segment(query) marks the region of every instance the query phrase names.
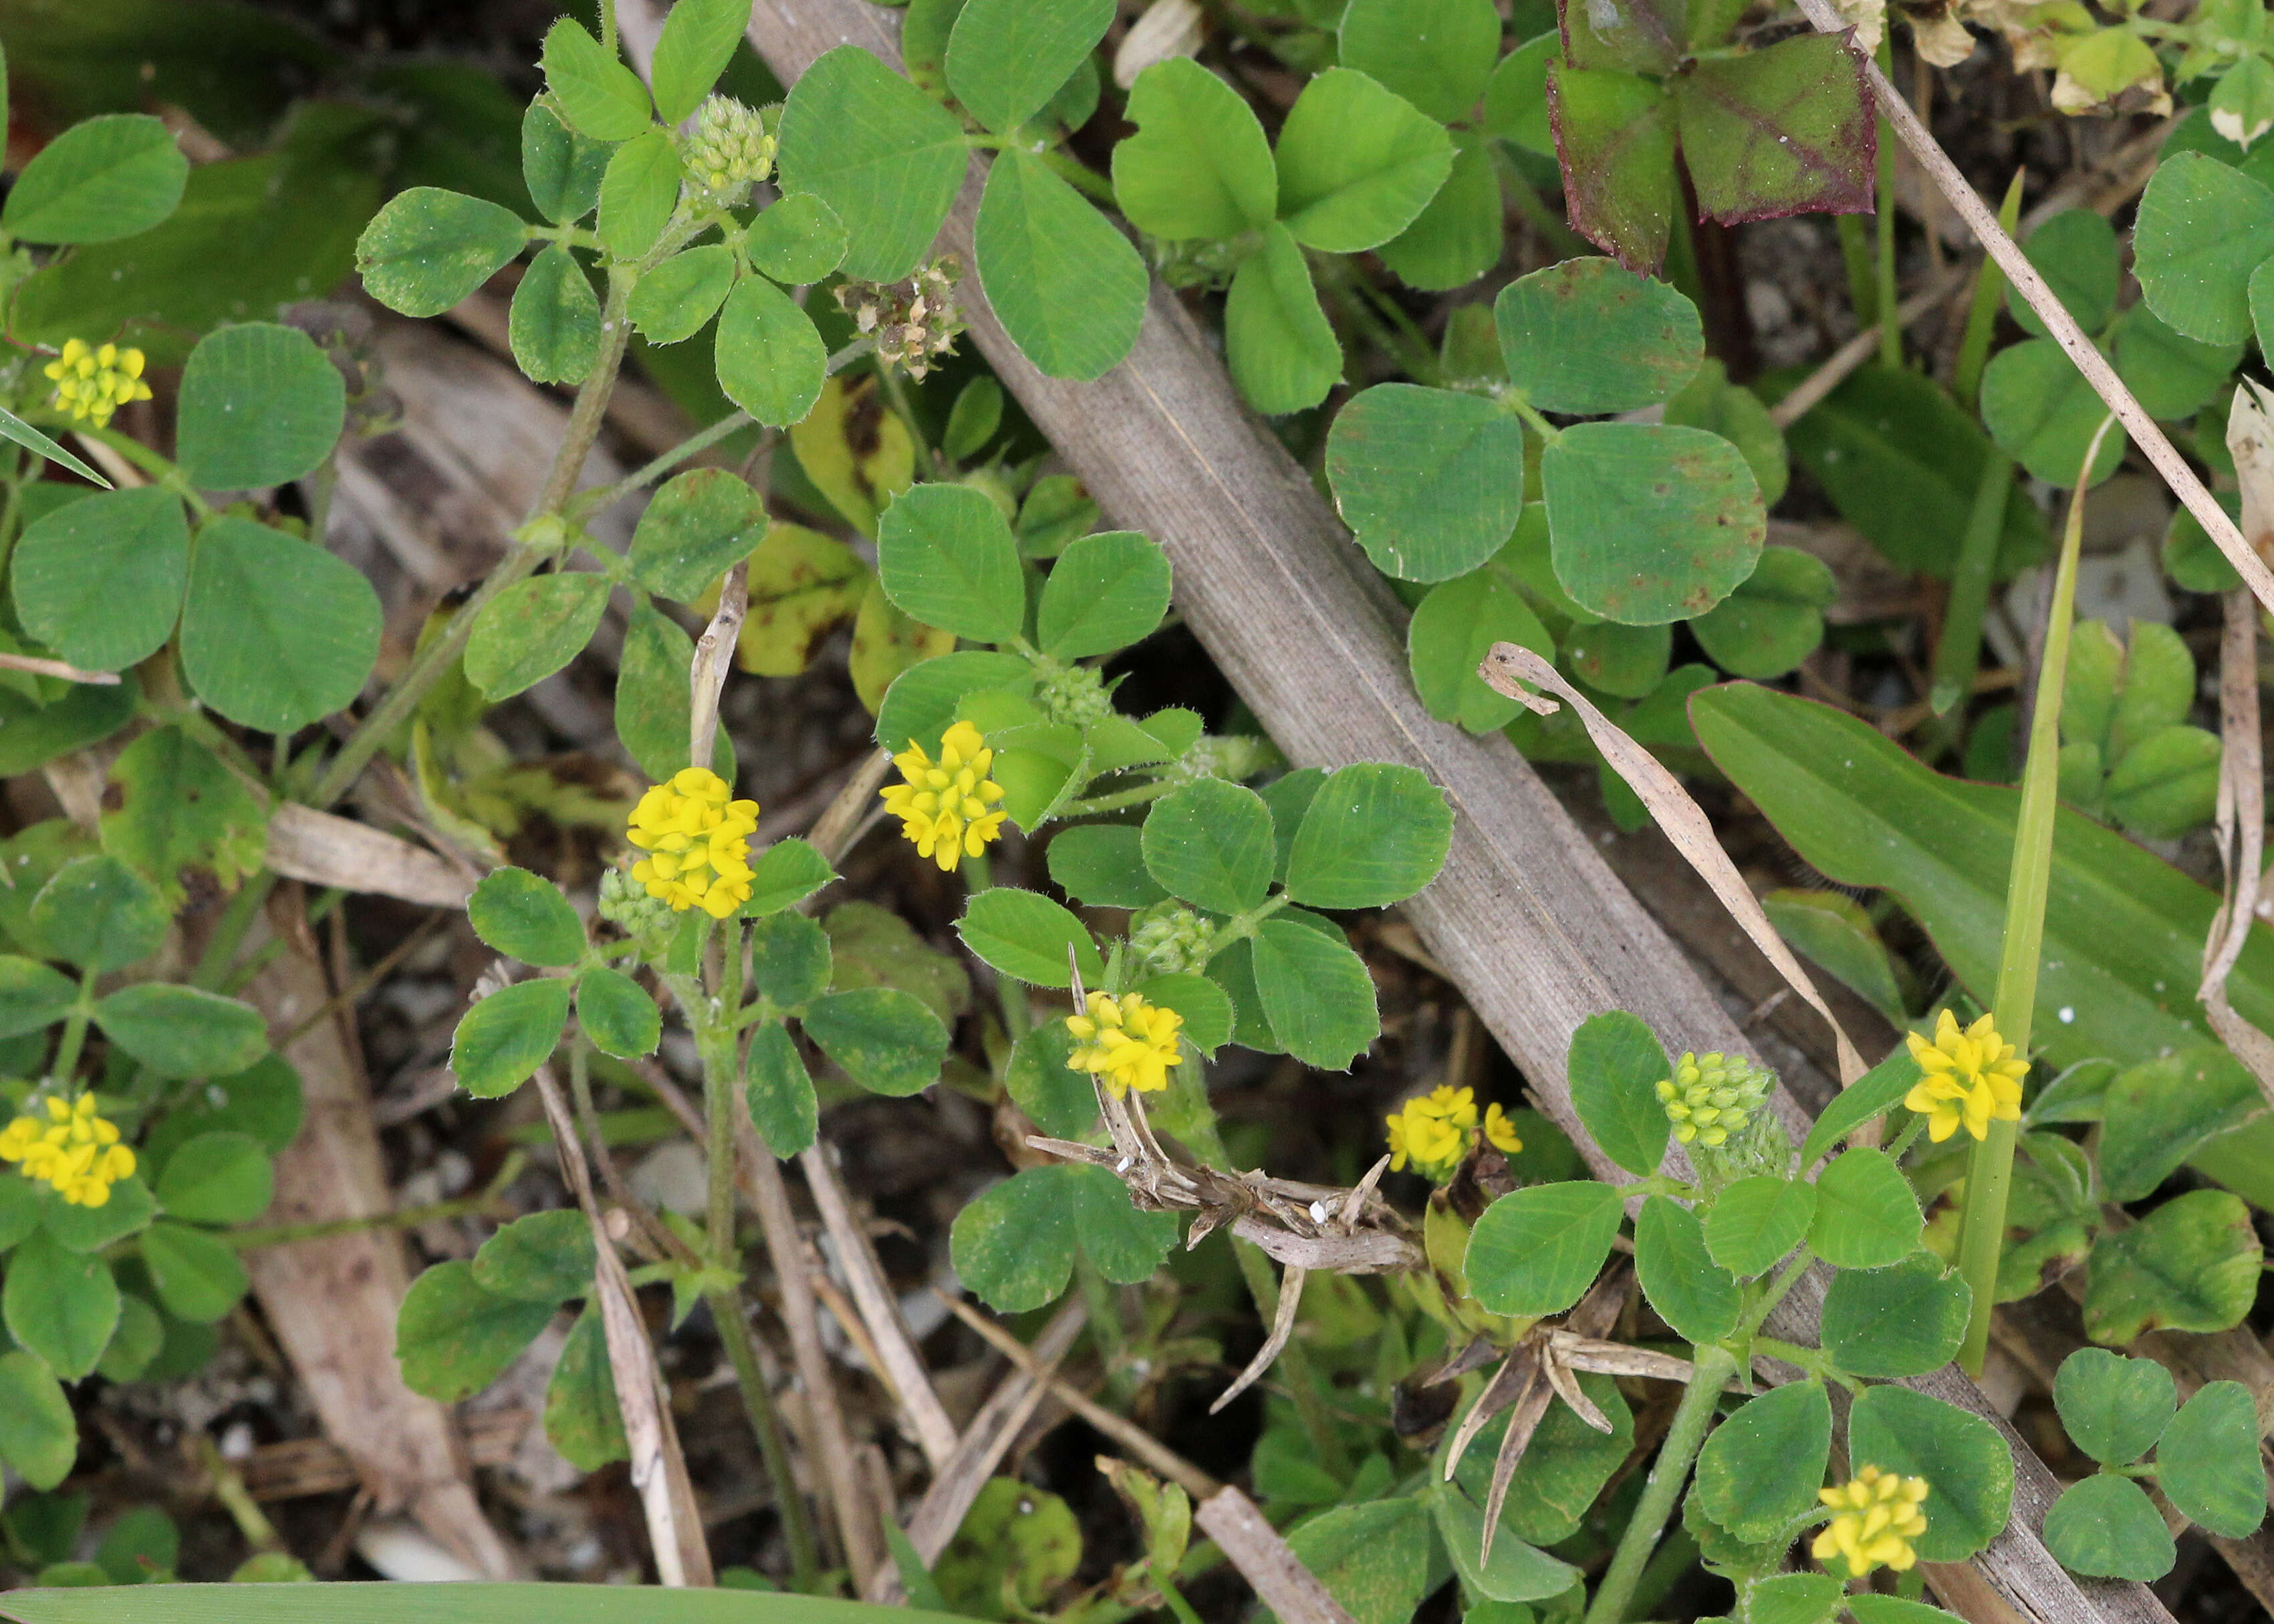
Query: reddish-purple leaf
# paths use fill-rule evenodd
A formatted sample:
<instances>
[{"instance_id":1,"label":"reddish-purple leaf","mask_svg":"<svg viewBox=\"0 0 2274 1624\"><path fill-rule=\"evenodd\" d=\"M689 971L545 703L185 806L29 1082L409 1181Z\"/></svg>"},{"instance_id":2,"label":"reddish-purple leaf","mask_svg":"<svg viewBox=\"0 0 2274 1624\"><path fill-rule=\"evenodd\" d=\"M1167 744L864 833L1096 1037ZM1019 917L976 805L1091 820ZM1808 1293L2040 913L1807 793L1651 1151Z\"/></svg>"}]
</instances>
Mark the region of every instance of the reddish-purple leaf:
<instances>
[{"instance_id":1,"label":"reddish-purple leaf","mask_svg":"<svg viewBox=\"0 0 2274 1624\"><path fill-rule=\"evenodd\" d=\"M1559 9L1566 62L1586 69L1618 69L1653 74L1670 74L1687 54L1688 10L1685 0L1562 0Z\"/></svg>"},{"instance_id":2,"label":"reddish-purple leaf","mask_svg":"<svg viewBox=\"0 0 2274 1624\"><path fill-rule=\"evenodd\" d=\"M1876 131L1862 62L1839 36L1801 36L1741 56L1703 61L1674 82L1681 144L1702 214L1726 223L1812 212L1862 213L1872 210Z\"/></svg>"},{"instance_id":3,"label":"reddish-purple leaf","mask_svg":"<svg viewBox=\"0 0 2274 1624\"><path fill-rule=\"evenodd\" d=\"M1664 254L1674 209L1674 130L1671 107L1660 86L1624 71L1577 69L1559 62L1551 66L1547 79L1548 102L1572 228L1638 274L1649 274Z\"/></svg>"}]
</instances>

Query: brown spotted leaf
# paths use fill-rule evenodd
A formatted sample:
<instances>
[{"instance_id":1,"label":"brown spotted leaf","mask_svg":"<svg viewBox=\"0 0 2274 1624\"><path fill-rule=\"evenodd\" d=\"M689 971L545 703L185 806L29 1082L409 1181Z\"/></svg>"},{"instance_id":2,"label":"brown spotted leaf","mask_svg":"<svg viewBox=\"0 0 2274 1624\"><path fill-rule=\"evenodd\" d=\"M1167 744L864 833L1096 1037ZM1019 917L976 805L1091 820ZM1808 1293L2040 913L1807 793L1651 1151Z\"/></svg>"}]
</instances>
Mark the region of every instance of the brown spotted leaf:
<instances>
[{"instance_id":1,"label":"brown spotted leaf","mask_svg":"<svg viewBox=\"0 0 2274 1624\"><path fill-rule=\"evenodd\" d=\"M1766 540L1766 515L1758 485L1737 447L1711 432L1682 426L1590 422L1565 428L1541 455L1541 475L1553 567L1558 582L1575 602L1595 614L1629 625L1656 625L1704 613L1751 575Z\"/></svg>"},{"instance_id":2,"label":"brown spotted leaf","mask_svg":"<svg viewBox=\"0 0 2274 1624\"><path fill-rule=\"evenodd\" d=\"M1702 214L1725 223L1808 212L1862 213L1872 209L1876 134L1862 63L1839 37L1820 34L1795 38L1744 56L1702 61L1674 82L1681 144Z\"/></svg>"},{"instance_id":3,"label":"brown spotted leaf","mask_svg":"<svg viewBox=\"0 0 2274 1624\"><path fill-rule=\"evenodd\" d=\"M760 676L788 676L803 672L815 645L830 629L855 617L868 591L870 572L860 558L843 543L798 526L774 522L748 561L749 607L738 641L737 661L743 670Z\"/></svg>"}]
</instances>

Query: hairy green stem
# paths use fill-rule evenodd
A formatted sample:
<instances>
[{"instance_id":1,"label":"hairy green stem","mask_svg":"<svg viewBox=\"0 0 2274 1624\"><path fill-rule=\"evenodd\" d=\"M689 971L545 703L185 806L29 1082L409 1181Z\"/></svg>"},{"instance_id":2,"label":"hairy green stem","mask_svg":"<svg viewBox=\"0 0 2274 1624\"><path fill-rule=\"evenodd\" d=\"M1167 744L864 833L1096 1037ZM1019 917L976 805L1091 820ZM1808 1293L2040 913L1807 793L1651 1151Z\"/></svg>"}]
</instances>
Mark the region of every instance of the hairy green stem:
<instances>
[{"instance_id":1,"label":"hairy green stem","mask_svg":"<svg viewBox=\"0 0 2274 1624\"><path fill-rule=\"evenodd\" d=\"M742 429L753 425L756 421L748 413L738 410L679 443L611 485L584 492L574 504L574 512L579 515L600 512L655 481L678 465Z\"/></svg>"},{"instance_id":2,"label":"hairy green stem","mask_svg":"<svg viewBox=\"0 0 2274 1624\"><path fill-rule=\"evenodd\" d=\"M67 1083L77 1067L94 1008L94 988L97 972L91 966L82 974L78 999L70 1010L49 1076L58 1083Z\"/></svg>"},{"instance_id":3,"label":"hairy green stem","mask_svg":"<svg viewBox=\"0 0 2274 1624\"><path fill-rule=\"evenodd\" d=\"M1049 169L1096 202L1110 207L1118 207L1118 199L1111 181L1089 169L1077 160L1056 148L1047 148L1034 154Z\"/></svg>"},{"instance_id":4,"label":"hairy green stem","mask_svg":"<svg viewBox=\"0 0 2274 1624\"><path fill-rule=\"evenodd\" d=\"M462 653L484 608L511 585L530 575L546 553L518 538L471 598L420 649L403 675L349 737L316 785L309 801L318 808L328 807L347 792L378 750L408 721L418 704ZM624 271L614 271L603 312L601 351L576 396L561 444L531 510L531 521L562 512L599 434L629 341L628 300L636 275Z\"/></svg>"},{"instance_id":5,"label":"hairy green stem","mask_svg":"<svg viewBox=\"0 0 2274 1624\"><path fill-rule=\"evenodd\" d=\"M1745 1317L1736 1340L1751 1338L1757 1333L1768 1316L1790 1291L1815 1260L1814 1253L1803 1248L1768 1285Z\"/></svg>"},{"instance_id":6,"label":"hairy green stem","mask_svg":"<svg viewBox=\"0 0 2274 1624\"><path fill-rule=\"evenodd\" d=\"M1156 779L1132 788L1088 798L1071 801L1057 809L1055 816L1061 820L1104 813L1145 803L1166 794L1177 786L1165 779Z\"/></svg>"},{"instance_id":7,"label":"hairy green stem","mask_svg":"<svg viewBox=\"0 0 2274 1624\"><path fill-rule=\"evenodd\" d=\"M802 1593L817 1593L818 1548L791 1465L788 1448L742 1310L739 1284L740 1259L734 1231L735 1186L736 1105L741 1097L737 1026L731 1015L741 993L744 928L738 918L723 937L726 996L714 1000L696 975L666 974L662 977L693 1032L703 1071L705 1109L707 1267L734 1268L738 1285L706 1289L705 1298L734 1372L743 1405L768 1473L791 1554L794 1586Z\"/></svg>"},{"instance_id":8,"label":"hairy green stem","mask_svg":"<svg viewBox=\"0 0 2274 1624\"><path fill-rule=\"evenodd\" d=\"M811 1524L797 1490L788 1444L757 1358L754 1336L742 1313L738 1292L719 1290L706 1294L706 1301L734 1372L746 1413L775 1494L790 1558L792 1588L802 1594L820 1594L819 1560Z\"/></svg>"},{"instance_id":9,"label":"hairy green stem","mask_svg":"<svg viewBox=\"0 0 2274 1624\"><path fill-rule=\"evenodd\" d=\"M2094 460L2115 420L2105 418L2085 454L2071 500L2049 609L2033 710L2008 883L2003 940L1992 1012L1999 1035L2025 1058L2029 1056L2052 860L2059 785L2059 726L2073 620L2085 492ZM1994 1119L1969 1157L1959 1241L1959 1272L1972 1291L1972 1309L1959 1361L1969 1375L1979 1377L1985 1357L2005 1227L2018 1123Z\"/></svg>"},{"instance_id":10,"label":"hairy green stem","mask_svg":"<svg viewBox=\"0 0 2274 1624\"><path fill-rule=\"evenodd\" d=\"M1585 1617L1585 1624L1622 1624L1716 1412L1722 1389L1737 1367L1735 1357L1721 1347L1697 1347L1693 1370L1643 1492Z\"/></svg>"}]
</instances>

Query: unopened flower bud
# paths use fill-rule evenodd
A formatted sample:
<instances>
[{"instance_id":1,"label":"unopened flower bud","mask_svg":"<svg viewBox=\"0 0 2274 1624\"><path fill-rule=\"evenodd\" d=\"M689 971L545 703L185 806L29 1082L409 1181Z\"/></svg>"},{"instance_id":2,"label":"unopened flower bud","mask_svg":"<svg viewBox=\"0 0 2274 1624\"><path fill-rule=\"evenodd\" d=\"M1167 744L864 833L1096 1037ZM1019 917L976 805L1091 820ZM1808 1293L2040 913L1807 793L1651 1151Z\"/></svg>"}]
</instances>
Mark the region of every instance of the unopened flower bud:
<instances>
[{"instance_id":1,"label":"unopened flower bud","mask_svg":"<svg viewBox=\"0 0 2274 1624\"><path fill-rule=\"evenodd\" d=\"M697 112L695 130L685 144L682 155L685 169L693 181L717 199L737 201L752 184L765 178L772 171L776 146L775 138L765 131L760 112L730 97L715 94L705 100Z\"/></svg>"}]
</instances>

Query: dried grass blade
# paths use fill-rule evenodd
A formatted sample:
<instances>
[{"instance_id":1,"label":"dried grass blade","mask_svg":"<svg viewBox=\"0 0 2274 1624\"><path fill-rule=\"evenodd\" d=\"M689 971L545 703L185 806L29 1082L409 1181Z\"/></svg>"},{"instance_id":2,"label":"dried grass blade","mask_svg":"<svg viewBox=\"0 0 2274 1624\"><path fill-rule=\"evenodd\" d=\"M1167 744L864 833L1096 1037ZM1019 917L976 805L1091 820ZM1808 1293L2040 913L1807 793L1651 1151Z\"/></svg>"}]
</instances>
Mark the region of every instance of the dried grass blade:
<instances>
[{"instance_id":1,"label":"dried grass blade","mask_svg":"<svg viewBox=\"0 0 2274 1624\"><path fill-rule=\"evenodd\" d=\"M1028 1359L1008 1376L964 1431L952 1461L937 1476L906 1526L908 1540L927 1565L936 1560L961 1523L979 1492L1049 1392L1058 1367L1087 1320L1084 1304L1074 1300L1060 1309L1032 1346ZM863 1590L870 1600L886 1603L902 1602L906 1596L896 1570L882 1568Z\"/></svg>"},{"instance_id":2,"label":"dried grass blade","mask_svg":"<svg viewBox=\"0 0 2274 1624\"><path fill-rule=\"evenodd\" d=\"M748 559L733 565L723 580L719 605L697 644L690 667L690 762L699 764L710 763L713 757L721 696L748 608Z\"/></svg>"},{"instance_id":3,"label":"dried grass blade","mask_svg":"<svg viewBox=\"0 0 2274 1624\"><path fill-rule=\"evenodd\" d=\"M1769 921L1756 898L1718 840L1705 812L1660 763L1614 724L1539 655L1513 643L1497 643L1480 667L1480 676L1495 690L1538 710L1555 704L1525 693L1518 682L1530 682L1570 702L1604 758L1636 793L1679 852L1687 859L1746 934L1798 995L1822 1017L1832 1032L1842 1087L1853 1083L1865 1069L1857 1052L1805 971Z\"/></svg>"},{"instance_id":4,"label":"dried grass blade","mask_svg":"<svg viewBox=\"0 0 2274 1624\"><path fill-rule=\"evenodd\" d=\"M1262 1601L1285 1624L1357 1624L1246 1496L1235 1488L1227 1486L1196 1507L1194 1521L1215 1541Z\"/></svg>"},{"instance_id":5,"label":"dried grass blade","mask_svg":"<svg viewBox=\"0 0 2274 1624\"><path fill-rule=\"evenodd\" d=\"M1858 52L1879 110L1924 171L2026 301L2180 500L2227 557L2258 601L2274 613L2274 575L2114 370L1879 66ZM1799 0L1801 10L1816 30L1838 36L1850 26L1831 0Z\"/></svg>"},{"instance_id":6,"label":"dried grass blade","mask_svg":"<svg viewBox=\"0 0 2274 1624\"><path fill-rule=\"evenodd\" d=\"M2199 997L2213 1031L2252 1073L2269 1101L2274 1101L2274 1040L2231 1007L2226 981L2248 940L2256 916L2264 853L2265 796L2257 654L2256 606L2247 590L2236 589L2225 595L2220 677L2222 761L2216 807L2216 835L2225 878L2225 896L2207 936ZM2242 529L2255 550L2274 549L2274 418L2269 418L2267 391L2248 380L2233 398L2226 436L2241 488Z\"/></svg>"},{"instance_id":7,"label":"dried grass blade","mask_svg":"<svg viewBox=\"0 0 2274 1624\"><path fill-rule=\"evenodd\" d=\"M849 1285L855 1304L928 1462L937 1473L953 1455L957 1443L956 1429L930 1382L924 1362L914 1346L866 1231L854 1219L847 1199L825 1147L818 1143L800 1154L800 1165Z\"/></svg>"},{"instance_id":8,"label":"dried grass blade","mask_svg":"<svg viewBox=\"0 0 2274 1624\"><path fill-rule=\"evenodd\" d=\"M1284 1268L1274 1324L1266 1342L1241 1373L1211 1404L1209 1414L1217 1414L1268 1371L1290 1340L1297 1320L1297 1312L1308 1270L1301 1267L1291 1265Z\"/></svg>"},{"instance_id":9,"label":"dried grass blade","mask_svg":"<svg viewBox=\"0 0 2274 1624\"><path fill-rule=\"evenodd\" d=\"M267 825L264 861L270 869L287 877L361 893L385 895L419 905L463 909L477 879L435 853L364 823L292 801L276 805Z\"/></svg>"},{"instance_id":10,"label":"dried grass blade","mask_svg":"<svg viewBox=\"0 0 2274 1624\"><path fill-rule=\"evenodd\" d=\"M629 1474L641 1499L660 1583L666 1587L709 1586L714 1583L701 1521L653 1353L628 1277L600 1218L582 1144L557 1079L546 1065L534 1078L565 1175L591 1227L596 1250L595 1284L613 1380L630 1453Z\"/></svg>"}]
</instances>

